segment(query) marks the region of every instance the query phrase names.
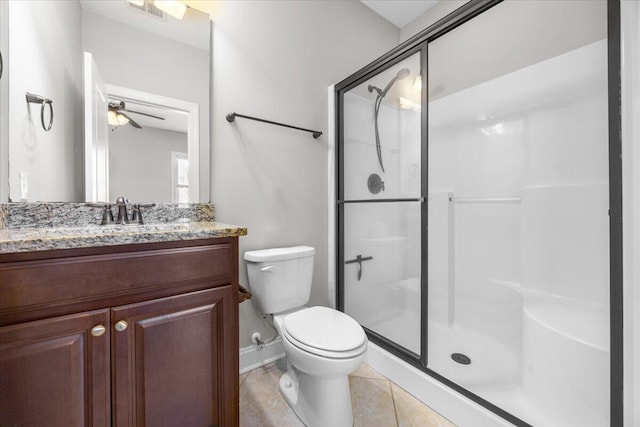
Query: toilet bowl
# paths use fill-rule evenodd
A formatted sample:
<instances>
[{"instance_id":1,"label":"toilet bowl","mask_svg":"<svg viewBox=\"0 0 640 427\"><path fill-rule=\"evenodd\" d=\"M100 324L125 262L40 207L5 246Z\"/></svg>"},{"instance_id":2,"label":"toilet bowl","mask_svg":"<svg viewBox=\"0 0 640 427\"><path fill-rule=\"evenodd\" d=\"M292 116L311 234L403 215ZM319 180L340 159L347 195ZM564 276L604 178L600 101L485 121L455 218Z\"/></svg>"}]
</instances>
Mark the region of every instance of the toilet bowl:
<instances>
[{"instance_id":1,"label":"toilet bowl","mask_svg":"<svg viewBox=\"0 0 640 427\"><path fill-rule=\"evenodd\" d=\"M288 361L287 372L280 378L280 392L299 418L308 426L352 426L353 420L348 375L357 369L362 362L367 346L366 336L358 323L344 313L325 307L317 306L274 317L274 323L279 331Z\"/></svg>"},{"instance_id":2,"label":"toilet bowl","mask_svg":"<svg viewBox=\"0 0 640 427\"><path fill-rule=\"evenodd\" d=\"M287 360L287 371L280 379L280 392L302 422L309 427L349 427L353 425L353 420L348 375L357 369L362 362L368 343L364 330L353 318L339 311L323 306L305 307L304 303L308 302L311 284L313 249L304 245L290 248L283 248L246 252L244 258L248 261L249 285L257 299L256 303L263 313L273 314L273 323L282 340Z\"/></svg>"}]
</instances>

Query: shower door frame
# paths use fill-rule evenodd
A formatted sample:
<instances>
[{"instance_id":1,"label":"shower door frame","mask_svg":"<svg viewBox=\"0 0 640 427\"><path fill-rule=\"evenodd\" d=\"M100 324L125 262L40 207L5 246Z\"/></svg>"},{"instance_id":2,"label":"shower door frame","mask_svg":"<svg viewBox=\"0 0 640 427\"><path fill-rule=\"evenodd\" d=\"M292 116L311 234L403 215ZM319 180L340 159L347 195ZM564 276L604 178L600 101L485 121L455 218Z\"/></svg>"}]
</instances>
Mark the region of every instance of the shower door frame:
<instances>
[{"instance_id":1,"label":"shower door frame","mask_svg":"<svg viewBox=\"0 0 640 427\"><path fill-rule=\"evenodd\" d=\"M427 206L425 193L427 188L427 174L421 173L421 196L412 198L387 198L348 200L344 200L344 180L340 179L336 187L337 231L338 243L336 249L338 278L344 278L344 233L339 232L344 229L344 206L348 204L369 203L404 203L409 202L420 203L421 229L420 245L422 253L426 255L427 236L423 226L427 220ZM372 76L391 67L417 53L420 53L421 78L423 82L427 82L427 49L425 44L419 44L401 52L386 63L341 89L339 93L336 88L336 102L342 112L344 93L357 86ZM368 328L363 326L368 335L375 343L383 343L390 351L404 359L408 359L415 363L422 363L426 366L426 353L427 339L421 328L420 341L420 354L416 354L378 333ZM421 276L421 322L426 325L427 317L427 311L423 309L427 304L426 287L427 264L421 262L420 272ZM336 153L338 161L338 166L337 170L340 177L344 176L343 135L343 120L337 120L340 142ZM336 304L338 309L344 312L344 284L342 279L338 279L336 289ZM427 162L427 154L421 139L421 171L426 170ZM421 112L421 136L427 129L427 108ZM421 92L421 104L425 104L427 96L426 86L424 83Z\"/></svg>"},{"instance_id":2,"label":"shower door frame","mask_svg":"<svg viewBox=\"0 0 640 427\"><path fill-rule=\"evenodd\" d=\"M427 81L428 45L434 40L497 5L504 0L472 0L335 85L336 163L336 198L335 202L336 228L336 305L339 310L344 311L344 215L345 211L344 188L344 132L343 109L344 93L415 53L421 52L422 79L421 142L421 265L421 312L420 355L416 354L364 326L370 340L435 379L515 425L530 426L526 422L435 371L427 367L428 291L427 269L428 197L428 117ZM620 0L607 0L608 109L609 183L609 207L610 331L610 427L623 426L623 248L622 209L621 106ZM354 201L359 203L382 202L419 201L415 199L371 199Z\"/></svg>"}]
</instances>

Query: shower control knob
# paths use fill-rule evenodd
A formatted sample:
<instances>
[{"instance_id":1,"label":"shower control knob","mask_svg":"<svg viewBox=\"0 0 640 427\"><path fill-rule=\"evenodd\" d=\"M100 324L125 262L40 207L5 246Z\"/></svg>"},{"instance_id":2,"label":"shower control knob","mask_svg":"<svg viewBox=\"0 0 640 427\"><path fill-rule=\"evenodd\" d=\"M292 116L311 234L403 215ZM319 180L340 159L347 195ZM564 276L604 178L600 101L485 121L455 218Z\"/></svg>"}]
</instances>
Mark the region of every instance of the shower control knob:
<instances>
[{"instance_id":1,"label":"shower control knob","mask_svg":"<svg viewBox=\"0 0 640 427\"><path fill-rule=\"evenodd\" d=\"M368 177L367 184L369 191L373 194L377 194L385 190L384 182L378 174L373 173Z\"/></svg>"}]
</instances>

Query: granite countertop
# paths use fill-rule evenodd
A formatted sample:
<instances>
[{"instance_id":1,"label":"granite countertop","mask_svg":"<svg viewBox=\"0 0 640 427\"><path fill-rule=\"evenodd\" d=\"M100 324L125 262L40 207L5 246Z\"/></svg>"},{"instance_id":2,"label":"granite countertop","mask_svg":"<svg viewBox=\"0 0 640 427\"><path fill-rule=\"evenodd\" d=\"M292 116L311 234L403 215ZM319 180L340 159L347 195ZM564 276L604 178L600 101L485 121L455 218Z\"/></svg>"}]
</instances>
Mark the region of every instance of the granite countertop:
<instances>
[{"instance_id":1,"label":"granite countertop","mask_svg":"<svg viewBox=\"0 0 640 427\"><path fill-rule=\"evenodd\" d=\"M247 234L247 228L213 221L185 221L156 224L134 225L113 225L99 226L95 225L78 227L29 227L0 229L0 253L9 253L93 247L119 245L174 241L224 237L243 236Z\"/></svg>"}]
</instances>

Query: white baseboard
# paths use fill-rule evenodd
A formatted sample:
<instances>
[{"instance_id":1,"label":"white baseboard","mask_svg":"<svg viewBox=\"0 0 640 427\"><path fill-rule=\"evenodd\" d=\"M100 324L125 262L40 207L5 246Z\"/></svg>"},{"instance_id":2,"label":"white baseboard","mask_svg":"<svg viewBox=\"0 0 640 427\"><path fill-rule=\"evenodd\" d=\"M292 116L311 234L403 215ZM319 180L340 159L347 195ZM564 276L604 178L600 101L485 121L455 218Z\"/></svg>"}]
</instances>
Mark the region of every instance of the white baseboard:
<instances>
[{"instance_id":1,"label":"white baseboard","mask_svg":"<svg viewBox=\"0 0 640 427\"><path fill-rule=\"evenodd\" d=\"M250 371L279 359L285 357L284 349L280 337L277 337L275 340L264 345L262 349L255 345L247 346L249 347L240 348L240 358L239 362L240 370L240 374Z\"/></svg>"}]
</instances>

